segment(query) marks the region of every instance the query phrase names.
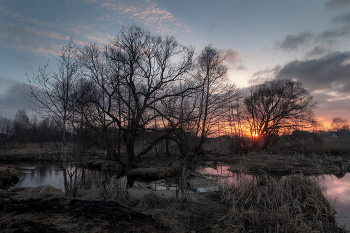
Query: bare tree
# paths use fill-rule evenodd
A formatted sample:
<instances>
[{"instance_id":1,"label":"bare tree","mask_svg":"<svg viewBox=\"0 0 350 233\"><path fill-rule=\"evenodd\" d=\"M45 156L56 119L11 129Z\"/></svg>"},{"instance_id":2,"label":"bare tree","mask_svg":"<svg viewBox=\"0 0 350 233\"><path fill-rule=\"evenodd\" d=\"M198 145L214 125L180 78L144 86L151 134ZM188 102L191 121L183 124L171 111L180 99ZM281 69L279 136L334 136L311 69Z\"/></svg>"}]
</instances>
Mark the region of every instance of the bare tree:
<instances>
[{"instance_id":1,"label":"bare tree","mask_svg":"<svg viewBox=\"0 0 350 233\"><path fill-rule=\"evenodd\" d=\"M254 147L257 148L261 139L263 139L262 149L266 149L274 135L279 135L284 130L288 130L302 126L304 124L313 120L313 110L316 104L314 99L302 85L300 82L289 80L272 80L250 88L250 95L244 99L244 113L246 122L248 123L253 140Z\"/></svg>"},{"instance_id":2,"label":"bare tree","mask_svg":"<svg viewBox=\"0 0 350 233\"><path fill-rule=\"evenodd\" d=\"M238 154L242 153L247 154L249 149L248 143L245 139L245 134L244 127L245 121L243 107L242 98L236 100L231 102L226 122L227 121L229 125L229 130L228 134L229 138L229 142L230 148L232 152Z\"/></svg>"},{"instance_id":3,"label":"bare tree","mask_svg":"<svg viewBox=\"0 0 350 233\"><path fill-rule=\"evenodd\" d=\"M164 134L155 139L142 151L136 155L134 147L137 136L142 132L148 132L155 129L154 121L160 121L164 114L161 111L159 105L174 96L180 95L188 91L175 88L181 80L185 83L185 77L192 68L193 48L180 45L174 37L168 36L165 38L158 36L153 36L147 31L133 25L122 29L120 35L108 46L99 46L90 44L82 48L80 59L85 68L84 71L84 76L93 82L99 90L99 96L91 103L95 104L95 112L101 111L106 117L106 125L109 126L116 124L119 130L123 131L123 138L128 158L125 165L129 167L135 167L140 156L148 152L161 140L165 138ZM121 159L117 157L120 163L124 163Z\"/></svg>"},{"instance_id":4,"label":"bare tree","mask_svg":"<svg viewBox=\"0 0 350 233\"><path fill-rule=\"evenodd\" d=\"M350 127L348 121L349 120L343 119L340 117L335 117L334 119L333 117L333 121L331 125L331 128L332 126L333 130L338 131L349 131L350 129Z\"/></svg>"},{"instance_id":5,"label":"bare tree","mask_svg":"<svg viewBox=\"0 0 350 233\"><path fill-rule=\"evenodd\" d=\"M7 155L7 146L6 144L9 140L12 134L13 130L13 122L11 119L4 117L0 117L0 145L4 151L5 155Z\"/></svg>"},{"instance_id":6,"label":"bare tree","mask_svg":"<svg viewBox=\"0 0 350 233\"><path fill-rule=\"evenodd\" d=\"M13 137L14 141L20 143L20 144L24 143L25 144L28 142L29 138L29 132L28 132L30 128L30 121L25 111L26 110L18 110L13 121Z\"/></svg>"},{"instance_id":7,"label":"bare tree","mask_svg":"<svg viewBox=\"0 0 350 233\"><path fill-rule=\"evenodd\" d=\"M223 63L224 58L220 58L218 49L212 46L208 44L198 56L196 66L196 72L192 81L196 91L177 99L180 101L178 108L180 112L178 119L183 120L176 131L177 143L183 157L187 157L188 162L199 152L200 152L205 141L209 135L219 135L218 129L220 123L227 120L230 113L230 108L231 104L240 98L236 87L229 82L227 75L227 68Z\"/></svg>"},{"instance_id":8,"label":"bare tree","mask_svg":"<svg viewBox=\"0 0 350 233\"><path fill-rule=\"evenodd\" d=\"M4 117L0 117L0 133L6 135L6 136L10 136L12 134L13 126L13 121L11 119Z\"/></svg>"},{"instance_id":9,"label":"bare tree","mask_svg":"<svg viewBox=\"0 0 350 233\"><path fill-rule=\"evenodd\" d=\"M234 85L230 84L227 75L227 69L223 64L223 59L219 57L219 50L208 44L199 55L196 61L196 68L192 76L187 78L184 82L182 82L176 87L181 95L176 95L166 101L162 102L163 116L163 123L164 127L168 133L167 137L166 148L168 155L171 154L169 147L170 141L175 143L179 154L175 157L181 159L182 165L181 173L178 178L178 187L176 191L176 196L179 202L183 203L184 195L184 191L187 187L188 166L190 166L194 158L201 155L203 144L209 135L218 135L218 126L229 114L230 104L239 98L238 92ZM181 90L192 90L184 92ZM178 195L180 190L182 195Z\"/></svg>"},{"instance_id":10,"label":"bare tree","mask_svg":"<svg viewBox=\"0 0 350 233\"><path fill-rule=\"evenodd\" d=\"M73 103L71 98L78 75L78 71L79 65L76 59L76 46L71 38L66 46L63 47L60 58L58 61L58 72L51 74L46 72L48 64L43 68L39 68L39 73L28 79L29 83L28 87L30 88L29 98L36 107L36 110L44 117L49 117L55 121L56 125L60 127L62 133L61 142L61 149L58 150L57 159L60 161L59 166L63 173L65 190L68 193L75 190L70 190L67 178L67 152L66 148L67 142L67 131L66 126L73 112L71 106Z\"/></svg>"},{"instance_id":11,"label":"bare tree","mask_svg":"<svg viewBox=\"0 0 350 233\"><path fill-rule=\"evenodd\" d=\"M218 49L213 47L214 46L208 44L200 54L198 58L198 78L202 88L200 91L199 110L199 116L197 129L201 139L196 149L197 150L202 147L205 139L211 131L213 133L213 127L215 126L225 119L229 112L230 104L239 98L237 88L229 82L227 75L227 68L223 63L224 58L220 58Z\"/></svg>"}]
</instances>

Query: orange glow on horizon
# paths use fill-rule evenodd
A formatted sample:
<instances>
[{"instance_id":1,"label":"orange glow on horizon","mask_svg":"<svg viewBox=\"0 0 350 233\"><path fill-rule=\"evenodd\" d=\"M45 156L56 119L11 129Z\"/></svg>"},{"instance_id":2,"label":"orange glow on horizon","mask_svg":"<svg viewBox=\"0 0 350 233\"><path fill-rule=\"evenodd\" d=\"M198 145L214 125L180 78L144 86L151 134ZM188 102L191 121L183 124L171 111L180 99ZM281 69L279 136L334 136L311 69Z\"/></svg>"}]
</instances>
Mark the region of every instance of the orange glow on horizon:
<instances>
[{"instance_id":1,"label":"orange glow on horizon","mask_svg":"<svg viewBox=\"0 0 350 233\"><path fill-rule=\"evenodd\" d=\"M332 122L333 121L322 121L323 125L325 128L329 128L330 130Z\"/></svg>"}]
</instances>

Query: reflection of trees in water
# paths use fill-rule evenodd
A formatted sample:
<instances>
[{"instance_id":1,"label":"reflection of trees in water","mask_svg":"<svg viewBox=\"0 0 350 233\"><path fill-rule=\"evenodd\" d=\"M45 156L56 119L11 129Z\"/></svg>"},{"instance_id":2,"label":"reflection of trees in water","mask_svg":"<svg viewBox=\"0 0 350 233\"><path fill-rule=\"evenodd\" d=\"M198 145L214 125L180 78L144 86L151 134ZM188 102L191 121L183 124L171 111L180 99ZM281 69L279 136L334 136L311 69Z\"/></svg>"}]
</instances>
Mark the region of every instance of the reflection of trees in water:
<instances>
[{"instance_id":1,"label":"reflection of trees in water","mask_svg":"<svg viewBox=\"0 0 350 233\"><path fill-rule=\"evenodd\" d=\"M36 179L36 169L30 170L33 172L30 173L31 179L32 180Z\"/></svg>"},{"instance_id":2,"label":"reflection of trees in water","mask_svg":"<svg viewBox=\"0 0 350 233\"><path fill-rule=\"evenodd\" d=\"M40 178L43 177L45 177L49 175L50 176L49 170L48 166L39 166L39 174Z\"/></svg>"},{"instance_id":3,"label":"reflection of trees in water","mask_svg":"<svg viewBox=\"0 0 350 233\"><path fill-rule=\"evenodd\" d=\"M341 169L343 170L341 170L336 174L334 175L339 179L343 178L346 174L345 170Z\"/></svg>"},{"instance_id":4,"label":"reflection of trees in water","mask_svg":"<svg viewBox=\"0 0 350 233\"><path fill-rule=\"evenodd\" d=\"M34 163L26 164L21 163L16 166L16 170L17 170L20 177L20 181L18 185L20 185L23 187L36 187L42 185L50 185L56 188L63 188L63 178L62 174L56 164L32 164ZM89 188L93 184L101 184L101 178L107 177L105 175L101 177L101 171L93 170L78 168L79 179L82 179L81 174L85 173L85 177L84 182L88 185L82 187ZM72 171L76 168L71 166L68 168ZM28 169L28 167L32 167L35 169Z\"/></svg>"},{"instance_id":5,"label":"reflection of trees in water","mask_svg":"<svg viewBox=\"0 0 350 233\"><path fill-rule=\"evenodd\" d=\"M113 171L109 171L103 170L105 171L92 170L84 168L78 168L77 170L78 178L81 184L82 189L83 188L88 188L92 185L98 185L102 184L102 182L107 180L108 177L111 177L115 175L119 178L120 178L120 174L116 174L119 172ZM67 171L72 172L76 169L72 166L67 167ZM62 177L62 173L59 173L58 176Z\"/></svg>"}]
</instances>

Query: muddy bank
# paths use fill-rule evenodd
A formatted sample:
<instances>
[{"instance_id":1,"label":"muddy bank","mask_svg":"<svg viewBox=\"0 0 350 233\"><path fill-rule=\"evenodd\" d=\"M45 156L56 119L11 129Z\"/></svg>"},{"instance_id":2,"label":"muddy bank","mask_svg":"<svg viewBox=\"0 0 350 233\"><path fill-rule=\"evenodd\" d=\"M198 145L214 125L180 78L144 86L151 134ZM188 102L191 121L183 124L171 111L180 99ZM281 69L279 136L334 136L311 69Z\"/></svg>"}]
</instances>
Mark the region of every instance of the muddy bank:
<instances>
[{"instance_id":1,"label":"muddy bank","mask_svg":"<svg viewBox=\"0 0 350 233\"><path fill-rule=\"evenodd\" d=\"M39 148L39 145L35 144L27 146L27 148L9 149L4 150L4 149L0 150L0 161L8 162L15 161L13 162L20 161L24 161L39 162L37 161L46 162L55 162L57 159L57 151L54 147L50 148ZM103 161L104 154L104 150L98 149L92 150L87 151L85 156L83 160L87 163L90 162L95 162L102 159ZM99 166L99 162L97 162L97 166ZM91 166L95 166L92 163Z\"/></svg>"},{"instance_id":2,"label":"muddy bank","mask_svg":"<svg viewBox=\"0 0 350 233\"><path fill-rule=\"evenodd\" d=\"M151 232L167 232L170 230L157 223L151 216L140 213L113 201L97 201L56 199L42 199L14 200L0 201L0 228L2 232L59 232Z\"/></svg>"},{"instance_id":3,"label":"muddy bank","mask_svg":"<svg viewBox=\"0 0 350 233\"><path fill-rule=\"evenodd\" d=\"M18 174L17 172L12 165L6 165L4 166L0 166L0 188L6 188L4 187L10 186L17 183L19 180Z\"/></svg>"},{"instance_id":4,"label":"muddy bank","mask_svg":"<svg viewBox=\"0 0 350 233\"><path fill-rule=\"evenodd\" d=\"M76 199L70 199L64 196L60 190L47 186L14 190L10 192L0 191L0 232L117 232L211 232L216 222L226 214L230 207L220 202L220 196L213 193L205 193L201 194L188 190L184 192L185 197L183 203L177 202L175 190L156 190L138 186L122 191L115 188L111 182L110 186L81 191Z\"/></svg>"},{"instance_id":5,"label":"muddy bank","mask_svg":"<svg viewBox=\"0 0 350 233\"><path fill-rule=\"evenodd\" d=\"M48 153L38 149L21 149L19 150L15 150L1 151L0 154L0 161L5 162L30 161L33 162L41 161L44 162L54 162L55 160L53 156L53 154Z\"/></svg>"}]
</instances>

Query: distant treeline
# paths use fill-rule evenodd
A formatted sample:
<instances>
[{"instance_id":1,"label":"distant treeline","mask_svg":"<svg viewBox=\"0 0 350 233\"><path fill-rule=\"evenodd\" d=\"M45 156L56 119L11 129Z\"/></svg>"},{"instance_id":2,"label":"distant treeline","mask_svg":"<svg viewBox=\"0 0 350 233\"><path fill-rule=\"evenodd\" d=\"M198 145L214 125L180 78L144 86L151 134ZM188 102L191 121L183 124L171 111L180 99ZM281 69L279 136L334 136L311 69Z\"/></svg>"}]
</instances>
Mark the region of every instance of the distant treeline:
<instances>
[{"instance_id":1,"label":"distant treeline","mask_svg":"<svg viewBox=\"0 0 350 233\"><path fill-rule=\"evenodd\" d=\"M59 140L62 136L62 131L58 123L51 118L45 118L40 120L39 121L35 115L31 120L26 114L25 110L18 110L14 119L3 117L0 116L0 140L2 144L10 142L23 143L31 142L36 143L41 143L50 141L55 140Z\"/></svg>"}]
</instances>

